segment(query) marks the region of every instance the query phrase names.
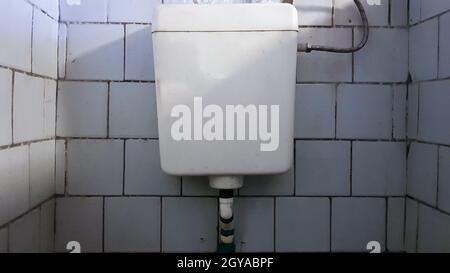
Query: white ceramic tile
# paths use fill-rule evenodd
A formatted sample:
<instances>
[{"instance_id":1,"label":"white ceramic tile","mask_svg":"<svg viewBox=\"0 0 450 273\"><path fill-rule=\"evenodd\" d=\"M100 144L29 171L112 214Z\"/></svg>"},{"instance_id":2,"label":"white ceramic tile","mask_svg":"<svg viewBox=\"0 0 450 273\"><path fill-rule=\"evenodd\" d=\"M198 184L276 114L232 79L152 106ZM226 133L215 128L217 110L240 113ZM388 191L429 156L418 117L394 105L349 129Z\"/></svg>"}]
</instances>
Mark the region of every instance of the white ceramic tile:
<instances>
[{"instance_id":1,"label":"white ceramic tile","mask_svg":"<svg viewBox=\"0 0 450 273\"><path fill-rule=\"evenodd\" d=\"M57 116L57 136L76 137L107 137L108 87L107 83L82 82L71 82L59 81Z\"/></svg>"},{"instance_id":2,"label":"white ceramic tile","mask_svg":"<svg viewBox=\"0 0 450 273\"><path fill-rule=\"evenodd\" d=\"M0 58L0 65L16 68L24 71L31 72L31 49L32 12L32 6L25 1L9 0L3 0L0 5L0 39L1 43Z\"/></svg>"},{"instance_id":3,"label":"white ceramic tile","mask_svg":"<svg viewBox=\"0 0 450 273\"><path fill-rule=\"evenodd\" d=\"M71 24L68 28L67 61L66 78L71 79L96 80L123 80L124 76L124 35L125 31L123 25L115 24L110 25L102 24Z\"/></svg>"},{"instance_id":4,"label":"white ceramic tile","mask_svg":"<svg viewBox=\"0 0 450 273\"><path fill-rule=\"evenodd\" d=\"M61 21L89 22L107 22L107 10L108 0L88 0L76 1L60 0Z\"/></svg>"},{"instance_id":5,"label":"white ceramic tile","mask_svg":"<svg viewBox=\"0 0 450 273\"><path fill-rule=\"evenodd\" d=\"M66 248L67 244L72 241L75 241L80 243L82 253L97 252L102 252L103 232L103 198L97 197L88 198L86 197L73 197L71 198L56 198L56 221L55 248L56 252L70 252Z\"/></svg>"},{"instance_id":6,"label":"white ceramic tile","mask_svg":"<svg viewBox=\"0 0 450 273\"><path fill-rule=\"evenodd\" d=\"M0 192L0 225L7 223L26 211L29 207L29 150L27 145L0 151L0 178L0 188L2 189Z\"/></svg>"},{"instance_id":7,"label":"white ceramic tile","mask_svg":"<svg viewBox=\"0 0 450 273\"><path fill-rule=\"evenodd\" d=\"M32 64L32 72L41 75L54 78L57 78L58 44L58 23L40 11L35 9L34 11L33 34L33 40L32 55L33 59Z\"/></svg>"},{"instance_id":8,"label":"white ceramic tile","mask_svg":"<svg viewBox=\"0 0 450 273\"><path fill-rule=\"evenodd\" d=\"M161 204L160 198L156 197L110 197L105 199L105 229L104 233L105 243L105 252L159 252L160 250Z\"/></svg>"},{"instance_id":9,"label":"white ceramic tile","mask_svg":"<svg viewBox=\"0 0 450 273\"><path fill-rule=\"evenodd\" d=\"M12 144L12 82L12 71L0 68L0 146Z\"/></svg>"},{"instance_id":10,"label":"white ceramic tile","mask_svg":"<svg viewBox=\"0 0 450 273\"><path fill-rule=\"evenodd\" d=\"M125 2L122 0L109 0L108 11L108 22L122 22L145 23L151 23L152 21L153 10L157 5L161 4L162 0L129 0Z\"/></svg>"},{"instance_id":11,"label":"white ceramic tile","mask_svg":"<svg viewBox=\"0 0 450 273\"><path fill-rule=\"evenodd\" d=\"M33 140L42 139L45 137L44 122L44 106L45 84L45 80L41 78L31 76L19 73L15 73L14 86L13 124L14 137L13 141L16 143Z\"/></svg>"},{"instance_id":12,"label":"white ceramic tile","mask_svg":"<svg viewBox=\"0 0 450 273\"><path fill-rule=\"evenodd\" d=\"M74 195L121 195L123 191L123 162L124 142L120 140L73 140L68 142L67 155L67 193Z\"/></svg>"},{"instance_id":13,"label":"white ceramic tile","mask_svg":"<svg viewBox=\"0 0 450 273\"><path fill-rule=\"evenodd\" d=\"M129 80L154 81L155 77L154 72L154 62L151 26L146 25L128 24L126 26L126 37L125 78Z\"/></svg>"}]
</instances>

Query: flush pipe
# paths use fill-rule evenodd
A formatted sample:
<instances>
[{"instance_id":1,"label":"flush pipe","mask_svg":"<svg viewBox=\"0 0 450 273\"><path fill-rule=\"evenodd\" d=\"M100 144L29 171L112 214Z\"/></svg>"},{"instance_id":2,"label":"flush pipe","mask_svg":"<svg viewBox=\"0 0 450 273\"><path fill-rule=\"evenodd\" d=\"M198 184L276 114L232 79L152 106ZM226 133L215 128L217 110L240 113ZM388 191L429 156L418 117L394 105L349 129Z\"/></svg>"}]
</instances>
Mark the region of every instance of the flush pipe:
<instances>
[{"instance_id":1,"label":"flush pipe","mask_svg":"<svg viewBox=\"0 0 450 273\"><path fill-rule=\"evenodd\" d=\"M233 196L233 191L242 187L243 185L243 176L209 176L209 183L211 187L219 190L219 243L217 248L217 252L222 253L235 253L234 230L234 226L233 205L234 201Z\"/></svg>"}]
</instances>

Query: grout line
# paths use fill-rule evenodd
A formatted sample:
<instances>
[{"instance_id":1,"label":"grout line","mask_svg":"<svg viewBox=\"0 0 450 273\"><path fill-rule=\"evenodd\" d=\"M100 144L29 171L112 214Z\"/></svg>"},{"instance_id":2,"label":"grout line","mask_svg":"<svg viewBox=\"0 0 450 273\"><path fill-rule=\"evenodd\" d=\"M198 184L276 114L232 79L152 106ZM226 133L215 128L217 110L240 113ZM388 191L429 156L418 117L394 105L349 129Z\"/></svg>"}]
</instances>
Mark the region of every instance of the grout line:
<instances>
[{"instance_id":1,"label":"grout line","mask_svg":"<svg viewBox=\"0 0 450 273\"><path fill-rule=\"evenodd\" d=\"M125 178L126 170L126 140L124 140L123 143L123 163L122 186L122 195L126 196L125 195L125 182L126 176Z\"/></svg>"},{"instance_id":2,"label":"grout line","mask_svg":"<svg viewBox=\"0 0 450 273\"><path fill-rule=\"evenodd\" d=\"M68 59L69 51L69 27L66 23L65 25L66 30L65 33L65 53L64 60L65 58L64 69L64 75L63 79L65 79L67 78L68 72ZM62 79L58 79L61 80L63 80ZM58 62L59 64L59 59Z\"/></svg>"},{"instance_id":3,"label":"grout line","mask_svg":"<svg viewBox=\"0 0 450 273\"><path fill-rule=\"evenodd\" d=\"M409 199L405 196L403 199L403 230L402 234L403 240L402 239L403 250L406 251L406 227L407 203L407 199Z\"/></svg>"},{"instance_id":4,"label":"grout line","mask_svg":"<svg viewBox=\"0 0 450 273\"><path fill-rule=\"evenodd\" d=\"M129 24L142 25L149 26L153 24L150 22L135 22L131 21L115 22L110 22L82 21L81 21L61 20L60 23L64 23L70 25L124 25Z\"/></svg>"},{"instance_id":5,"label":"grout line","mask_svg":"<svg viewBox=\"0 0 450 273\"><path fill-rule=\"evenodd\" d=\"M111 23L110 20L110 1L108 1L110 0L106 1L106 22L103 23L109 24Z\"/></svg>"},{"instance_id":6,"label":"grout line","mask_svg":"<svg viewBox=\"0 0 450 273\"><path fill-rule=\"evenodd\" d=\"M414 143L425 144L431 145L435 145L437 146L450 148L450 144L437 143L428 141L418 140L413 140L410 142Z\"/></svg>"},{"instance_id":7,"label":"grout line","mask_svg":"<svg viewBox=\"0 0 450 273\"><path fill-rule=\"evenodd\" d=\"M411 6L410 0L407 0L406 6L407 10L407 20L408 32L409 32L411 20L411 14L410 10Z\"/></svg>"},{"instance_id":8,"label":"grout line","mask_svg":"<svg viewBox=\"0 0 450 273\"><path fill-rule=\"evenodd\" d=\"M62 20L61 19L61 13L62 9L61 8L61 4L59 0L57 4L58 4L58 20L57 20L59 24Z\"/></svg>"},{"instance_id":9,"label":"grout line","mask_svg":"<svg viewBox=\"0 0 450 273\"><path fill-rule=\"evenodd\" d=\"M350 144L350 171L349 175L350 185L350 196L353 196L353 149L354 141L351 141Z\"/></svg>"},{"instance_id":10,"label":"grout line","mask_svg":"<svg viewBox=\"0 0 450 273\"><path fill-rule=\"evenodd\" d=\"M299 81L301 82L296 82L297 85L312 84L338 84L357 85L374 85L381 86L379 85L386 86L402 84L406 84L407 82L408 81L394 82L380 82L360 81L312 81Z\"/></svg>"},{"instance_id":11,"label":"grout line","mask_svg":"<svg viewBox=\"0 0 450 273\"><path fill-rule=\"evenodd\" d=\"M401 143L406 142L405 139L392 139L388 138L384 139L356 138L295 138L294 141L347 141L370 142L390 142ZM56 136L56 140L66 139L69 140L159 140L159 138L155 138L149 137L150 138L140 137L112 137L108 138L104 137L66 137ZM444 146L447 144L438 144ZM446 146L450 146L450 143L449 145ZM435 144L437 143L432 143Z\"/></svg>"},{"instance_id":12,"label":"grout line","mask_svg":"<svg viewBox=\"0 0 450 273\"><path fill-rule=\"evenodd\" d=\"M55 78L43 75L36 74L32 72L30 72L15 68L6 66L0 64L0 68L7 69L17 73L25 74L25 75L37 78L45 79L50 80L56 81L60 79L56 78Z\"/></svg>"},{"instance_id":13,"label":"grout line","mask_svg":"<svg viewBox=\"0 0 450 273\"><path fill-rule=\"evenodd\" d=\"M408 144L410 143L409 132L410 127L409 124L410 115L409 110L410 112L409 101L411 100L410 91L410 84L406 84L406 89L405 108L405 115L404 120L405 124L404 131L405 140Z\"/></svg>"},{"instance_id":14,"label":"grout line","mask_svg":"<svg viewBox=\"0 0 450 273\"><path fill-rule=\"evenodd\" d=\"M407 2L406 5L407 13L406 11L407 15L407 22L408 30L410 25L411 19L411 14L410 10L411 6L410 0L405 1Z\"/></svg>"},{"instance_id":15,"label":"grout line","mask_svg":"<svg viewBox=\"0 0 450 273\"><path fill-rule=\"evenodd\" d=\"M131 21L113 22L79 21L62 20L58 22L73 25L124 25L129 24L150 26L153 24L149 22L137 22ZM299 29L312 28L321 28L325 29L340 28L338 29L347 28L362 27L362 24L354 24L350 25L346 24L336 24L335 16L332 16L332 25L299 25L298 27ZM395 29L393 28L402 29L407 29L409 26L395 25L397 26L383 25L370 25L370 28L375 29ZM294 31L292 30L259 30L255 29L256 30L234 30L231 32L262 32L285 31ZM220 30L218 31L189 31L192 32L230 32L232 31ZM332 13L335 15L335 9L333 6ZM157 31L160 32L168 32L166 31ZM187 32L185 31L178 31L181 32Z\"/></svg>"},{"instance_id":16,"label":"grout line","mask_svg":"<svg viewBox=\"0 0 450 273\"><path fill-rule=\"evenodd\" d=\"M126 24L123 25L124 33L124 42L123 40L124 45L123 52L123 81L127 80L126 79L126 55L127 39Z\"/></svg>"},{"instance_id":17,"label":"grout line","mask_svg":"<svg viewBox=\"0 0 450 273\"><path fill-rule=\"evenodd\" d=\"M57 80L67 82L81 82L94 83L96 82L105 83L109 82L114 83L157 83L153 80L133 80L129 79L125 80L109 79L105 80L93 79L82 79L60 78L58 79L40 75L34 74L20 70L0 65L0 68L8 69L28 75L40 78L52 80L56 81ZM326 84L330 85L333 84L364 85L375 85L390 86L394 85L411 84L406 79L405 81L393 82L357 81L297 81L295 85L318 84ZM443 81L450 80L450 75L449 77L416 81L412 83L422 83L439 82Z\"/></svg>"},{"instance_id":18,"label":"grout line","mask_svg":"<svg viewBox=\"0 0 450 273\"><path fill-rule=\"evenodd\" d=\"M351 53L352 69L352 78L351 82L354 83L355 81L355 52L353 52ZM352 42L351 40L352 46L354 46L355 42L355 28L352 28Z\"/></svg>"},{"instance_id":19,"label":"grout line","mask_svg":"<svg viewBox=\"0 0 450 273\"><path fill-rule=\"evenodd\" d=\"M332 0L331 5L332 3L331 14L331 26L334 27L335 27L335 0Z\"/></svg>"},{"instance_id":20,"label":"grout line","mask_svg":"<svg viewBox=\"0 0 450 273\"><path fill-rule=\"evenodd\" d=\"M0 146L0 151L3 150L19 147L28 145L36 143L44 142L54 140L56 140L57 139L53 137L51 138L47 138L34 140L17 143L15 143L8 145Z\"/></svg>"},{"instance_id":21,"label":"grout line","mask_svg":"<svg viewBox=\"0 0 450 273\"><path fill-rule=\"evenodd\" d=\"M102 251L104 254L105 250L105 203L106 197L103 197L102 200Z\"/></svg>"},{"instance_id":22,"label":"grout line","mask_svg":"<svg viewBox=\"0 0 450 273\"><path fill-rule=\"evenodd\" d=\"M333 199L332 197L328 197L329 199L330 212L329 221L329 252L332 252L332 221L333 209L332 202L333 204Z\"/></svg>"},{"instance_id":23,"label":"grout line","mask_svg":"<svg viewBox=\"0 0 450 273\"><path fill-rule=\"evenodd\" d=\"M418 204L417 205L417 210L416 223L415 246L415 251L417 254L418 250L419 236L419 226L420 220L419 222L420 214L420 206L421 202L416 200Z\"/></svg>"},{"instance_id":24,"label":"grout line","mask_svg":"<svg viewBox=\"0 0 450 273\"><path fill-rule=\"evenodd\" d=\"M419 22L417 23L420 23L422 19L422 5L420 2L419 7ZM413 1L415 0L409 0L409 2ZM416 0L421 2L423 0Z\"/></svg>"},{"instance_id":25,"label":"grout line","mask_svg":"<svg viewBox=\"0 0 450 273\"><path fill-rule=\"evenodd\" d=\"M54 199L53 216L53 238L56 238L57 228L56 222L57 210L57 200L55 196L54 195L53 201ZM56 248L56 240L53 240L53 246L52 244L53 252L55 252Z\"/></svg>"},{"instance_id":26,"label":"grout line","mask_svg":"<svg viewBox=\"0 0 450 273\"><path fill-rule=\"evenodd\" d=\"M388 9L388 25L391 26L392 26L392 0L389 0ZM395 0L397 1L399 0Z\"/></svg>"},{"instance_id":27,"label":"grout line","mask_svg":"<svg viewBox=\"0 0 450 273\"><path fill-rule=\"evenodd\" d=\"M339 84L335 84L334 87L334 122L334 139L338 138L337 137L337 133L338 121L337 123L338 115L338 88Z\"/></svg>"},{"instance_id":28,"label":"grout line","mask_svg":"<svg viewBox=\"0 0 450 273\"><path fill-rule=\"evenodd\" d=\"M406 10L407 15L408 37L407 56L408 78L406 84L406 101L405 128L405 137L408 144L409 145L410 140L409 136L409 132L410 128L409 129L410 110L413 111L411 110L413 109L409 109L409 100L412 100L412 97L410 95L411 85L412 78L411 80L410 64L411 66L410 55L410 26L409 28L410 22L410 1L408 0L407 3L407 12ZM407 178L406 184L408 184L408 180ZM406 203L405 205L405 212L406 210ZM408 160L408 156L406 160L407 162Z\"/></svg>"},{"instance_id":29,"label":"grout line","mask_svg":"<svg viewBox=\"0 0 450 273\"><path fill-rule=\"evenodd\" d=\"M423 85L419 83L417 86L417 121L415 138L418 139L419 139L419 135L420 119L420 112L421 108L420 105L421 89L421 85Z\"/></svg>"},{"instance_id":30,"label":"grout line","mask_svg":"<svg viewBox=\"0 0 450 273\"><path fill-rule=\"evenodd\" d=\"M57 189L57 170L57 142L55 139L53 145L54 146L53 161L53 181L54 195L56 195Z\"/></svg>"},{"instance_id":31,"label":"grout line","mask_svg":"<svg viewBox=\"0 0 450 273\"><path fill-rule=\"evenodd\" d=\"M58 114L57 116L58 110L58 99L60 84L59 78L61 73L59 65L60 57L60 42L61 24L58 23L58 28L57 47L57 55L56 72L57 70L56 75L58 79L56 81L55 100L55 113L54 122L55 120L53 131L55 137L57 134L57 130ZM55 150L55 161L56 159L56 148ZM55 175L56 173L56 167L55 169Z\"/></svg>"},{"instance_id":32,"label":"grout line","mask_svg":"<svg viewBox=\"0 0 450 273\"><path fill-rule=\"evenodd\" d=\"M160 201L160 211L159 209L160 217L160 224L160 239L159 243L160 251L161 253L163 250L163 243L162 245L163 237L163 198L161 197L159 197Z\"/></svg>"},{"instance_id":33,"label":"grout line","mask_svg":"<svg viewBox=\"0 0 450 273\"><path fill-rule=\"evenodd\" d=\"M385 252L389 252L388 247L388 228L389 216L388 218L389 210L388 208L389 204L389 199L387 196L385 199L385 243Z\"/></svg>"},{"instance_id":34,"label":"grout line","mask_svg":"<svg viewBox=\"0 0 450 273\"><path fill-rule=\"evenodd\" d=\"M332 28L339 29L360 28L364 26L361 24L344 25L334 24L333 26L321 25L303 25L299 26L299 30L306 28L312 28L319 29L317 28L328 29L334 29ZM404 26L400 25L393 26L385 25L384 25L370 25L369 27L372 29L406 29L409 27L405 25Z\"/></svg>"},{"instance_id":35,"label":"grout line","mask_svg":"<svg viewBox=\"0 0 450 273\"><path fill-rule=\"evenodd\" d=\"M437 176L436 197L436 202L435 206L438 207L439 207L439 188L440 172L441 164L440 159L441 147L438 146L437 149L437 167L436 165Z\"/></svg>"},{"instance_id":36,"label":"grout line","mask_svg":"<svg viewBox=\"0 0 450 273\"><path fill-rule=\"evenodd\" d=\"M58 18L57 21L58 26L57 45L57 49L56 68L57 72L56 77L57 77L56 82L55 106L55 123L54 127L55 145L55 157L54 155L55 161L54 175L55 185L55 194L56 192L56 139L57 132L58 114L58 100L60 84L59 78L61 73L60 68L60 49L61 45L60 43L61 25L60 21L61 17L61 8L60 1L57 1ZM66 31L66 40L67 38L67 29ZM55 210L55 215L56 215L56 211ZM56 205L56 201L55 199L55 203ZM56 220L56 216L55 217Z\"/></svg>"},{"instance_id":37,"label":"grout line","mask_svg":"<svg viewBox=\"0 0 450 273\"><path fill-rule=\"evenodd\" d=\"M15 91L14 93L15 77L15 71L12 71L12 76L11 83L12 81L11 90L11 143L14 143L14 97ZM1 146L0 148L1 150Z\"/></svg>"},{"instance_id":38,"label":"grout line","mask_svg":"<svg viewBox=\"0 0 450 273\"><path fill-rule=\"evenodd\" d=\"M396 95L395 87L394 85L390 87L391 97L391 133L391 138L394 139L395 139L394 133L395 121L395 111L396 99L395 101Z\"/></svg>"},{"instance_id":39,"label":"grout line","mask_svg":"<svg viewBox=\"0 0 450 273\"><path fill-rule=\"evenodd\" d=\"M28 158L28 180L27 178L28 186L28 209L31 205L31 145L27 145L28 149L27 148Z\"/></svg>"},{"instance_id":40,"label":"grout line","mask_svg":"<svg viewBox=\"0 0 450 273\"><path fill-rule=\"evenodd\" d=\"M440 77L440 44L441 36L440 38L441 20L441 16L439 16L437 20L437 31L438 35L437 40L437 74L436 78L439 79Z\"/></svg>"},{"instance_id":41,"label":"grout line","mask_svg":"<svg viewBox=\"0 0 450 273\"><path fill-rule=\"evenodd\" d=\"M32 207L28 207L30 208L26 211L20 214L16 217L5 223L1 225L0 224L0 229L7 227L14 222L25 216L30 212L38 208L47 202L50 201L55 198L55 196L51 196L40 203Z\"/></svg>"},{"instance_id":42,"label":"grout line","mask_svg":"<svg viewBox=\"0 0 450 273\"><path fill-rule=\"evenodd\" d=\"M448 212L437 207L433 205L419 199L415 197L408 195L406 195L406 197L411 199L423 205L435 210L440 213L450 217L450 212Z\"/></svg>"},{"instance_id":43,"label":"grout line","mask_svg":"<svg viewBox=\"0 0 450 273\"><path fill-rule=\"evenodd\" d=\"M30 51L31 59L31 65L30 69L31 73L34 73L33 69L34 49L33 51L34 46L34 42L35 20L35 9L36 8L32 7L31 30L31 53Z\"/></svg>"},{"instance_id":44,"label":"grout line","mask_svg":"<svg viewBox=\"0 0 450 273\"><path fill-rule=\"evenodd\" d=\"M283 195L276 194L266 195L256 195L248 195L236 196L236 198L270 198L274 197L281 198L325 198L329 197L336 198L368 198L372 199L395 198L404 198L406 195L352 195L354 196L346 195L299 195L293 196L289 194ZM103 195L94 194L96 195L77 194L73 194L67 195L56 194L55 197L82 197L86 198L105 197L127 197L131 198L136 197L175 197L198 198L217 198L218 195L197 195L193 194L191 195L185 195L181 196L176 194L133 194L119 195L121 194L113 195L109 194Z\"/></svg>"},{"instance_id":45,"label":"grout line","mask_svg":"<svg viewBox=\"0 0 450 273\"><path fill-rule=\"evenodd\" d=\"M67 82L73 82L98 83L153 83L154 85L155 81L137 80L97 80L79 79L72 79L62 78L58 80L60 81Z\"/></svg>"},{"instance_id":46,"label":"grout line","mask_svg":"<svg viewBox=\"0 0 450 273\"><path fill-rule=\"evenodd\" d=\"M179 179L180 183L180 190L179 193L180 191L180 196L183 196L183 176L180 176L180 181Z\"/></svg>"},{"instance_id":47,"label":"grout line","mask_svg":"<svg viewBox=\"0 0 450 273\"><path fill-rule=\"evenodd\" d=\"M68 190L68 141L66 140L64 140L64 159L65 163L64 174L64 196L68 196L69 194L67 188Z\"/></svg>"},{"instance_id":48,"label":"grout line","mask_svg":"<svg viewBox=\"0 0 450 273\"><path fill-rule=\"evenodd\" d=\"M410 27L414 27L426 22L430 21L439 17L442 15L444 15L450 11L450 9L448 9L432 16L428 18L422 20L422 11L420 6L420 20L417 22L409 25Z\"/></svg>"},{"instance_id":49,"label":"grout line","mask_svg":"<svg viewBox=\"0 0 450 273\"><path fill-rule=\"evenodd\" d=\"M29 0L23 0L27 3L33 7L31 8L35 8L42 12L44 14L51 19L57 22L59 22L59 18L57 19L55 18L51 15L45 10L41 8ZM59 8L59 1L58 3L58 10Z\"/></svg>"},{"instance_id":50,"label":"grout line","mask_svg":"<svg viewBox=\"0 0 450 273\"><path fill-rule=\"evenodd\" d=\"M113 137L109 138L103 137L66 137L58 136L57 135L56 140L145 140L159 140L159 138L152 138L134 137Z\"/></svg>"},{"instance_id":51,"label":"grout line","mask_svg":"<svg viewBox=\"0 0 450 273\"><path fill-rule=\"evenodd\" d=\"M293 161L293 167L292 165L293 171L293 177L294 181L293 186L293 195L291 196L295 196L297 193L297 185L296 181L297 175L295 170L296 166L296 161L297 149L296 144L297 142L294 138L294 142L293 149L294 147L293 156L294 156Z\"/></svg>"},{"instance_id":52,"label":"grout line","mask_svg":"<svg viewBox=\"0 0 450 273\"><path fill-rule=\"evenodd\" d=\"M110 109L111 99L111 84L109 81L107 84L107 108L106 125L106 138L109 139L110 139L110 115L111 107Z\"/></svg>"},{"instance_id":53,"label":"grout line","mask_svg":"<svg viewBox=\"0 0 450 273\"><path fill-rule=\"evenodd\" d=\"M407 2L407 23L408 31L407 35L408 37L407 56L408 78L406 84L406 89L407 95L406 93L405 131L405 136L407 145L406 146L406 153L405 157L406 163L406 167L405 165L406 170L405 174L406 178L405 187L405 193L403 213L404 213L403 218L403 230L402 234L403 238L403 250L406 251L406 240L407 218L407 211L408 213L407 206L408 200L407 196L409 180L409 166L408 162L409 160L410 142L411 144L409 122L412 109L410 109L410 100L412 100L411 91L412 93L411 78L411 74L410 70L411 62L410 58L411 54L410 45L409 40L410 42L410 31L411 27L410 26L411 18L410 7L411 5L409 0Z\"/></svg>"}]
</instances>

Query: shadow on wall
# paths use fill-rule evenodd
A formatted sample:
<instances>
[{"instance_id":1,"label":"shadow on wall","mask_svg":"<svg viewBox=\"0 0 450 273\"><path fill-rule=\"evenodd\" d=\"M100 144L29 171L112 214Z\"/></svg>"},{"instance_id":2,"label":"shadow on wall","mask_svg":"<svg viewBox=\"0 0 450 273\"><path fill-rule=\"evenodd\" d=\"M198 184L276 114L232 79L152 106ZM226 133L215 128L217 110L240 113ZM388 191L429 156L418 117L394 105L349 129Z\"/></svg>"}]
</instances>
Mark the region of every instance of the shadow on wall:
<instances>
[{"instance_id":1,"label":"shadow on wall","mask_svg":"<svg viewBox=\"0 0 450 273\"><path fill-rule=\"evenodd\" d=\"M68 25L68 37L66 75L59 87L57 135L64 137L96 137L103 138L108 136L115 137L157 138L156 104L153 84L149 81L154 81L153 58L150 26L131 25L127 24L125 30L123 25L112 24L114 25ZM116 95L126 99L125 93L115 92L121 86L117 83L125 81L143 82L139 98L128 99L118 102L121 108L114 107L116 100ZM126 122L122 127L127 128L132 132L126 132L116 128L117 119L112 119L111 114L121 120L130 115L138 121L145 121L145 124L133 123ZM83 85L78 85L76 80L92 81ZM107 119L113 126L108 133ZM148 107L147 111L142 111L143 107ZM110 97L110 88L114 95ZM126 47L124 38L126 32ZM111 102L111 109L107 108ZM136 92L130 95L136 96Z\"/></svg>"}]
</instances>

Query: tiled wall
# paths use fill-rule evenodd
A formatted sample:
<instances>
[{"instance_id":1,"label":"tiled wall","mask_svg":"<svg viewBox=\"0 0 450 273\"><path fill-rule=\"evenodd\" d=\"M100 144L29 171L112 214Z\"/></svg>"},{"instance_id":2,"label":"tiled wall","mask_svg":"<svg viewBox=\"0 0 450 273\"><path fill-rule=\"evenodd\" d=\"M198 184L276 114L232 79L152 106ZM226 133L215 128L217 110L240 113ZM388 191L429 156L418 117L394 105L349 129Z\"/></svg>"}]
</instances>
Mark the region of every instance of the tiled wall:
<instances>
[{"instance_id":1,"label":"tiled wall","mask_svg":"<svg viewBox=\"0 0 450 273\"><path fill-rule=\"evenodd\" d=\"M408 67L408 52L407 1L382 1L380 6L370 6L364 1L371 27L369 42L364 49L354 54L313 53L298 55L297 80L298 84L296 126L295 197L283 198L277 197L275 215L277 219L275 237L276 251L366 251L366 244L370 241L380 241L383 250L394 252L403 251L403 237L406 182L406 136L405 132ZM299 10L300 31L299 41L345 47L358 44L362 35L360 19L352 0L342 0L306 1L295 1Z\"/></svg>"},{"instance_id":2,"label":"tiled wall","mask_svg":"<svg viewBox=\"0 0 450 273\"><path fill-rule=\"evenodd\" d=\"M53 252L54 222L55 164L55 124L57 77L58 1L48 1L3 0L0 4L0 171L0 252Z\"/></svg>"},{"instance_id":3,"label":"tiled wall","mask_svg":"<svg viewBox=\"0 0 450 273\"><path fill-rule=\"evenodd\" d=\"M410 65L412 81L409 87L408 98L408 137L411 141L408 162L408 195L406 217L406 250L410 252L450 252L450 111L450 31L450 2L435 0L410 0Z\"/></svg>"},{"instance_id":4,"label":"tiled wall","mask_svg":"<svg viewBox=\"0 0 450 273\"><path fill-rule=\"evenodd\" d=\"M58 100L56 133L59 139L56 147L57 155L65 165L60 167L65 170L65 181L57 186L55 251L66 251L67 241L79 241L83 252L161 251L161 237L165 236L174 241L164 243L164 249L173 250L170 246L182 247L189 246L201 251L206 244L209 250L214 250L216 237L216 199L166 199L170 196L181 196L181 178L165 175L160 168L159 155L151 32L152 10L161 1L137 0L130 1L114 0L92 0L83 2L80 6L69 5L67 1L60 1L60 42ZM198 214L199 222L208 226L196 228L197 235L205 237L202 244L197 236L192 238L192 243L182 243L171 233L166 235L172 224L175 233L179 234L176 223L184 215L178 207L181 202L187 202L182 209L186 209L186 216L191 217L188 223L195 224L191 210ZM205 204L205 211L199 210Z\"/></svg>"},{"instance_id":5,"label":"tiled wall","mask_svg":"<svg viewBox=\"0 0 450 273\"><path fill-rule=\"evenodd\" d=\"M217 239L217 192L209 188L205 177L171 177L160 171L151 33L151 11L161 0L81 0L82 5L71 5L61 0L59 10L57 0L4 0L0 5L0 39L3 49L0 53L0 252L51 251L54 237L56 251L66 251L67 241L80 241L83 252L148 251L152 252L215 251ZM450 160L449 95L449 38L446 31L449 20L448 6L441 0L410 0L408 21L408 0L381 0L381 6L365 5L371 26L371 35L367 47L355 54L314 53L298 55L295 142L295 166L283 175L247 177L236 201L237 251L366 251L367 241L378 240L386 251L449 251L450 209L450 175L447 166ZM356 45L361 37L361 23L352 0L296 0L295 5L299 11L300 41L340 46ZM182 0L166 0L166 3L190 2Z\"/></svg>"},{"instance_id":6,"label":"tiled wall","mask_svg":"<svg viewBox=\"0 0 450 273\"><path fill-rule=\"evenodd\" d=\"M56 213L56 249L63 252L69 240L79 240L84 251L215 251L217 239L217 192L209 188L206 177L170 177L161 172L159 162L151 36L151 9L158 1L139 0L129 1L96 0L83 2L83 6L70 6L61 0L61 23L60 52L67 49L61 56L58 101L57 135L63 140L58 141L57 154L67 160L65 183L57 190ZM388 251L402 251L406 184L406 109L408 69L408 29L406 0L381 1L381 6L366 6L371 24L371 39L366 48L355 54L339 54L325 53L299 54L298 59L295 166L285 175L247 177L236 201L237 250L242 251L365 251L367 242L377 239ZM347 46L357 43L361 36L360 22L353 1L301 0L294 3L300 11L300 41Z\"/></svg>"}]
</instances>

